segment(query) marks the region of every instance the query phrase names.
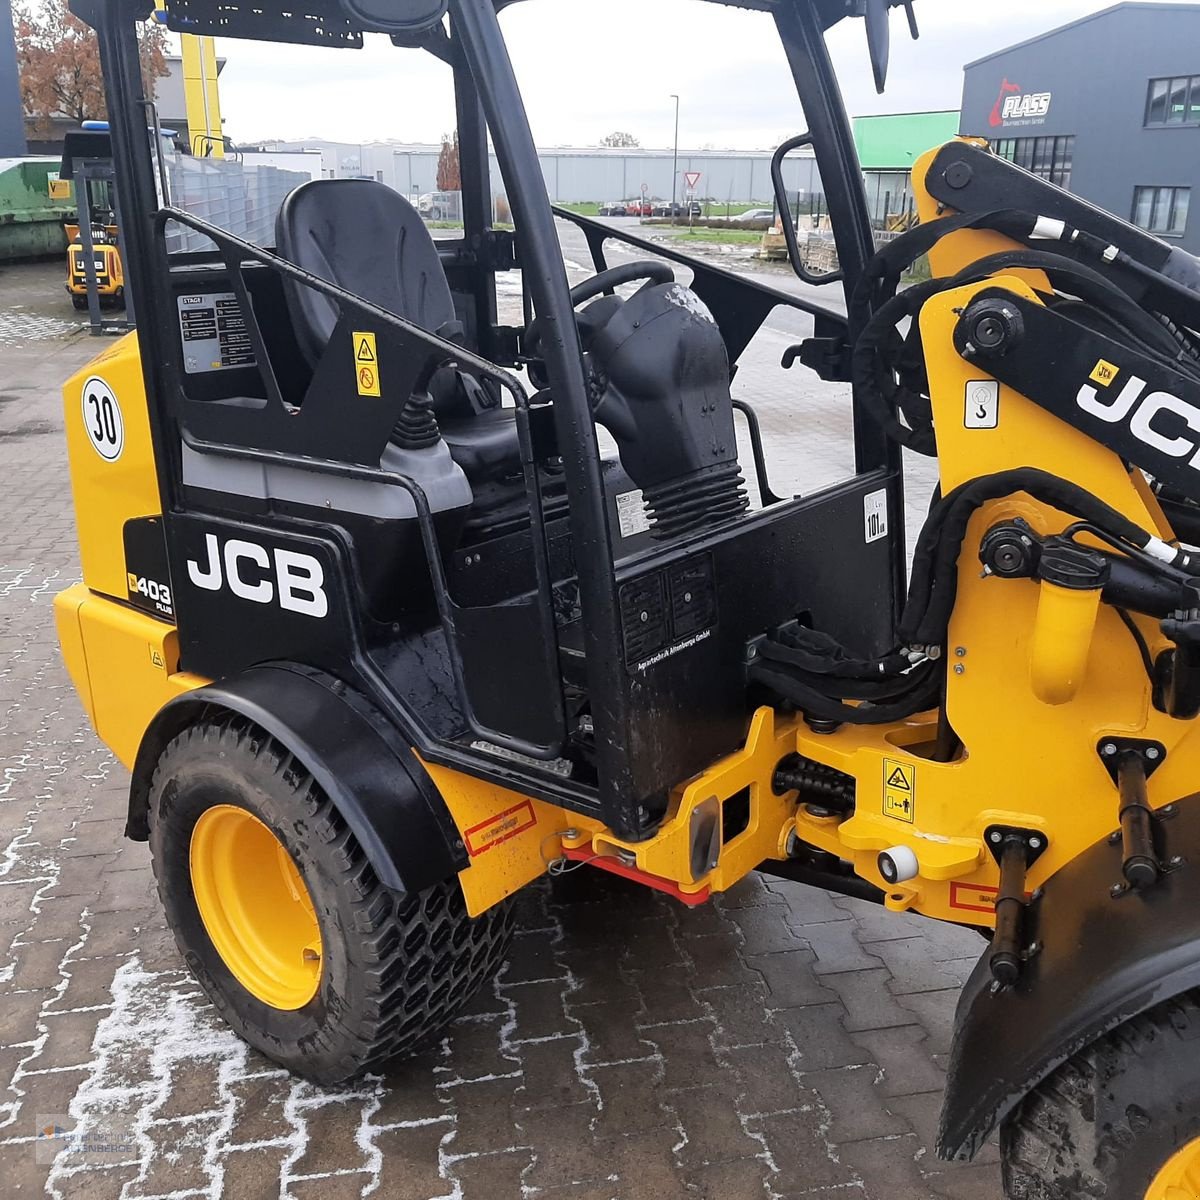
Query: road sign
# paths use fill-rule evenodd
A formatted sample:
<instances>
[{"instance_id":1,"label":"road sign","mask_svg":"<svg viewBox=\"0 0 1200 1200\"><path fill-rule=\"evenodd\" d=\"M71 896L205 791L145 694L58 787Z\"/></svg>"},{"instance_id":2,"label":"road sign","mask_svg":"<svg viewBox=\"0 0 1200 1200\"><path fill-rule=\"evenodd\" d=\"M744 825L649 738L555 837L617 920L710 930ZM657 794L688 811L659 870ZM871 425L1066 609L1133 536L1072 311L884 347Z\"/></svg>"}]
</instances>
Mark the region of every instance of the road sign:
<instances>
[{"instance_id":1,"label":"road sign","mask_svg":"<svg viewBox=\"0 0 1200 1200\"><path fill-rule=\"evenodd\" d=\"M701 177L701 172L695 171L684 172L687 189L694 191Z\"/></svg>"}]
</instances>

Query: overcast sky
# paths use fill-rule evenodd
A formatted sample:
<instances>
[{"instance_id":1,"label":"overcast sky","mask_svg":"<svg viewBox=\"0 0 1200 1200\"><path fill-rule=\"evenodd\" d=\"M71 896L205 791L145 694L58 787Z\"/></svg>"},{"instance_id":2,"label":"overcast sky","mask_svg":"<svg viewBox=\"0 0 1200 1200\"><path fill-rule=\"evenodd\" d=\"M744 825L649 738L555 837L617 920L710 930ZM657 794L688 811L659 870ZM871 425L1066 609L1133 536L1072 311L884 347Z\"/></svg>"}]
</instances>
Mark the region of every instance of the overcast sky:
<instances>
[{"instance_id":1,"label":"overcast sky","mask_svg":"<svg viewBox=\"0 0 1200 1200\"><path fill-rule=\"evenodd\" d=\"M680 146L752 149L772 147L804 125L773 23L765 14L691 0L525 0L506 9L501 19L539 145L593 145L614 129L631 132L645 146L669 146L673 137L674 93L680 94ZM351 142L391 139L430 143L453 126L449 70L425 52L394 49L385 39L371 35L362 51L264 45L228 39L218 40L218 53L229 59L220 81L226 132L237 141L314 137ZM922 39L910 42L902 9L893 10L891 61L887 92L877 96L871 77L862 20L843 20L828 39L851 115L959 107L964 63L1108 6L1091 0L915 0Z\"/></svg>"}]
</instances>

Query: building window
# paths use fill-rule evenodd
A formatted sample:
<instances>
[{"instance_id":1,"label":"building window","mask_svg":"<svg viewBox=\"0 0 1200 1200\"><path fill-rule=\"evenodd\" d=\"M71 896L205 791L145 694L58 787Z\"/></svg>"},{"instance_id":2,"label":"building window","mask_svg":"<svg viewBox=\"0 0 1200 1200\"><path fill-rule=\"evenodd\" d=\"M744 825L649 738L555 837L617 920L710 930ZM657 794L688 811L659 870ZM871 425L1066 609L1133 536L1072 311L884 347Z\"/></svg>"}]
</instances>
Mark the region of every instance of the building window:
<instances>
[{"instance_id":1,"label":"building window","mask_svg":"<svg viewBox=\"0 0 1200 1200\"><path fill-rule=\"evenodd\" d=\"M1156 234L1180 237L1185 232L1190 201L1190 187L1139 186L1135 188L1132 217L1133 223L1143 229Z\"/></svg>"},{"instance_id":2,"label":"building window","mask_svg":"<svg viewBox=\"0 0 1200 1200\"><path fill-rule=\"evenodd\" d=\"M1191 124L1200 124L1200 75L1154 79L1149 81L1145 121L1145 126L1152 127Z\"/></svg>"},{"instance_id":3,"label":"building window","mask_svg":"<svg viewBox=\"0 0 1200 1200\"><path fill-rule=\"evenodd\" d=\"M1074 136L1070 135L1000 139L994 143L995 153L1064 189L1069 189L1073 158Z\"/></svg>"}]
</instances>

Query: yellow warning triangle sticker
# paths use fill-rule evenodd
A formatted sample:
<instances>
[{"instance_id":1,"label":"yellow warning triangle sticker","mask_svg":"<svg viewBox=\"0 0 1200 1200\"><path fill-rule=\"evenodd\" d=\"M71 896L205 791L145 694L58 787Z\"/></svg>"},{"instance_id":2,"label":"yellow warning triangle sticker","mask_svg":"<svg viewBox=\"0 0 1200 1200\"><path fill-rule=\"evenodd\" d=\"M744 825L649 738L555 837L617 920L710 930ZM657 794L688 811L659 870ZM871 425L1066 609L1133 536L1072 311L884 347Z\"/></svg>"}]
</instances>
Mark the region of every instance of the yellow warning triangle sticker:
<instances>
[{"instance_id":1,"label":"yellow warning triangle sticker","mask_svg":"<svg viewBox=\"0 0 1200 1200\"><path fill-rule=\"evenodd\" d=\"M911 790L911 785L902 768L896 767L888 778L886 786L900 790Z\"/></svg>"},{"instance_id":2,"label":"yellow warning triangle sticker","mask_svg":"<svg viewBox=\"0 0 1200 1200\"><path fill-rule=\"evenodd\" d=\"M356 360L360 362L375 362L375 354L373 348L369 343L367 337L362 337L356 352Z\"/></svg>"}]
</instances>

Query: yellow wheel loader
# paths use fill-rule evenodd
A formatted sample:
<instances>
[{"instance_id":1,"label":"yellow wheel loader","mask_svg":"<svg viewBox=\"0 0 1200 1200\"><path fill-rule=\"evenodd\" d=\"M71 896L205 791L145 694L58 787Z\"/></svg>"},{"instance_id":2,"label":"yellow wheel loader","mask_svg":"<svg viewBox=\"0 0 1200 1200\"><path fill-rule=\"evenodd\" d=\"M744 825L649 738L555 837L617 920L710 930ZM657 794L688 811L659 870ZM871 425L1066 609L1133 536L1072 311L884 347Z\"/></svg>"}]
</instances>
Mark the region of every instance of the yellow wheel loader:
<instances>
[{"instance_id":1,"label":"yellow wheel loader","mask_svg":"<svg viewBox=\"0 0 1200 1200\"><path fill-rule=\"evenodd\" d=\"M1200 262L965 140L930 150L913 170L921 223L876 252L852 138L824 41L828 27L861 12L879 85L887 64L888 0L743 0L771 14L808 126L775 155L779 210L787 150L812 146L833 220L838 270L811 276L784 222L796 274L845 297L846 312L560 209L586 235L596 275L571 289L517 83L491 0L312 0L303 7L166 0L170 29L354 53L369 36L449 64L456 86L464 232L435 244L406 198L371 179L312 180L286 197L265 250L159 198L134 34L151 0L71 0L99 33L137 329L66 383L64 408L84 579L55 600L64 659L97 731L131 772L127 835L149 841L164 907L183 955L221 1014L249 1042L302 1077L333 1085L428 1043L504 960L512 895L559 864L583 862L699 905L759 869L982 931L988 940L959 1008L938 1150L965 1159L998 1129L1009 1197L1198 1200L1200 1186L1200 553ZM836 486L788 500L772 491L752 404L730 398L731 373L769 313L799 309L809 332L783 363L852 386L855 473ZM904 538L902 449L935 456L941 480L910 558ZM489 143L506 178L516 233L491 227ZM498 317L495 280L520 268L525 310L518 325ZM171 256L164 234L174 224L208 236L211 250ZM746 421L757 487L746 487L734 423ZM933 279L903 288L905 269L926 254Z\"/></svg>"}]
</instances>

